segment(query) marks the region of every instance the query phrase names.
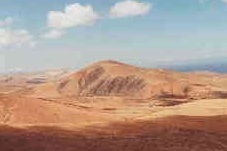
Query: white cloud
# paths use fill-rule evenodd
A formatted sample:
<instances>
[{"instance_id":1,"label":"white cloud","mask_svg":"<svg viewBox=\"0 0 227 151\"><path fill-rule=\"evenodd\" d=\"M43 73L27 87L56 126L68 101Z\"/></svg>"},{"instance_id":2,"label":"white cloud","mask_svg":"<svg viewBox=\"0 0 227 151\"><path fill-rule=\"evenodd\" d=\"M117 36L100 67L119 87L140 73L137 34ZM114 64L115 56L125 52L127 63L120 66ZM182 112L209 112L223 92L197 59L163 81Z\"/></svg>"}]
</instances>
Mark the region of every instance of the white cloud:
<instances>
[{"instance_id":1,"label":"white cloud","mask_svg":"<svg viewBox=\"0 0 227 151\"><path fill-rule=\"evenodd\" d=\"M42 36L43 38L48 39L57 39L61 37L65 34L65 32L61 30L57 30L53 29L54 30L51 30L47 32L43 35Z\"/></svg>"},{"instance_id":2,"label":"white cloud","mask_svg":"<svg viewBox=\"0 0 227 151\"><path fill-rule=\"evenodd\" d=\"M118 18L132 16L143 15L148 14L152 6L150 3L144 3L136 1L131 0L127 0L122 2L117 3L112 7L111 8L109 12L110 17L114 18Z\"/></svg>"},{"instance_id":3,"label":"white cloud","mask_svg":"<svg viewBox=\"0 0 227 151\"><path fill-rule=\"evenodd\" d=\"M29 44L29 45L33 43L33 36L31 35L30 34L27 30L17 30L2 28L0 28L0 45L7 46L16 45L18 46L24 44Z\"/></svg>"},{"instance_id":4,"label":"white cloud","mask_svg":"<svg viewBox=\"0 0 227 151\"><path fill-rule=\"evenodd\" d=\"M99 15L95 12L94 11L92 6L90 5L83 6L78 3L77 3L70 5L66 6L64 11L50 11L48 14L48 27L57 28L67 28L82 25L86 26L91 25L98 19L99 19Z\"/></svg>"},{"instance_id":5,"label":"white cloud","mask_svg":"<svg viewBox=\"0 0 227 151\"><path fill-rule=\"evenodd\" d=\"M221 0L225 3L227 3L227 0Z\"/></svg>"},{"instance_id":6,"label":"white cloud","mask_svg":"<svg viewBox=\"0 0 227 151\"><path fill-rule=\"evenodd\" d=\"M13 24L13 19L10 17L6 18L4 20L0 21L0 27L3 26L7 26Z\"/></svg>"}]
</instances>

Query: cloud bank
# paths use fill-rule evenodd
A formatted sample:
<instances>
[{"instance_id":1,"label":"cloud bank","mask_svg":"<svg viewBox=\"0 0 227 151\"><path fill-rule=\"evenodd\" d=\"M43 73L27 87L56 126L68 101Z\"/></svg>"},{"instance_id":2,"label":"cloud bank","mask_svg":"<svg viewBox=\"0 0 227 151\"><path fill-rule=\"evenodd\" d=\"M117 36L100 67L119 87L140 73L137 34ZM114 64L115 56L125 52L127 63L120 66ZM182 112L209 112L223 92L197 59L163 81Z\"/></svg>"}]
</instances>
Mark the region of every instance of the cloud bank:
<instances>
[{"instance_id":1,"label":"cloud bank","mask_svg":"<svg viewBox=\"0 0 227 151\"><path fill-rule=\"evenodd\" d=\"M44 39L57 39L62 37L66 33L68 28L71 28L79 26L90 26L94 24L98 19L101 19L101 17L95 10L94 12L93 6L89 5L82 5L78 3L73 3L75 4L67 5L62 11L56 10L58 11L49 11L47 15L47 22L46 24L47 28L46 32L41 34L36 37L32 36L28 30L24 29L14 29L10 27L14 22L13 18L9 17L4 19L5 20L0 21L0 45L6 46L11 45L20 45L30 43L33 47L35 44L34 39L40 37ZM119 2L113 5L109 10L109 16L112 18L119 18L123 17L136 16L148 14L152 6L150 3L145 3L132 0L124 0L126 1Z\"/></svg>"}]
</instances>

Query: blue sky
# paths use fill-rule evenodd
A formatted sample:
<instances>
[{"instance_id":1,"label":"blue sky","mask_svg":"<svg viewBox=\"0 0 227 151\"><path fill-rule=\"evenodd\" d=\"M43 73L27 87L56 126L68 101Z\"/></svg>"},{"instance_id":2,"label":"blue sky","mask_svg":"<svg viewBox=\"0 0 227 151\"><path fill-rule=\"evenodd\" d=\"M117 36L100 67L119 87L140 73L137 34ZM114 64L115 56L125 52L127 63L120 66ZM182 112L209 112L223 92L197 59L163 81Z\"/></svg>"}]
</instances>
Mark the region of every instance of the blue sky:
<instances>
[{"instance_id":1,"label":"blue sky","mask_svg":"<svg viewBox=\"0 0 227 151\"><path fill-rule=\"evenodd\" d=\"M16 70L29 71L46 69L51 68L63 68L67 67L78 68L94 61L112 59L145 66L173 62L183 62L194 59L205 59L207 58L216 59L227 55L227 26L227 1L223 0L136 0L80 0L40 0L36 2L29 0L0 0L0 72L7 72ZM67 8L71 9L67 14L66 10Z\"/></svg>"}]
</instances>

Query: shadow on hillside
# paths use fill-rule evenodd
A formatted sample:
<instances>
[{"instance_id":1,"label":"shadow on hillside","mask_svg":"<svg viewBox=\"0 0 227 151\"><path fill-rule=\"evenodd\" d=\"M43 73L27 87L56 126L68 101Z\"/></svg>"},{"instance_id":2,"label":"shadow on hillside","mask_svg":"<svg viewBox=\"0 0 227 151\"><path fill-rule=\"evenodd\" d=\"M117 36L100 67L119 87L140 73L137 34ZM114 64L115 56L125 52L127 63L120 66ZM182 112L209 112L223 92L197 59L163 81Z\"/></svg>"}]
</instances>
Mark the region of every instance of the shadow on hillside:
<instances>
[{"instance_id":1,"label":"shadow on hillside","mask_svg":"<svg viewBox=\"0 0 227 151\"><path fill-rule=\"evenodd\" d=\"M32 127L25 129L21 129L4 126L0 126L0 146L2 151L165 151L163 150L170 151L195 151L199 150L208 151L214 150L221 151L227 151L227 140L226 121L227 117L216 117L212 118L194 117L175 117L173 118L164 119L153 122L140 122L132 124L114 124L105 129L101 128L88 127L82 132L69 131L54 127Z\"/></svg>"}]
</instances>

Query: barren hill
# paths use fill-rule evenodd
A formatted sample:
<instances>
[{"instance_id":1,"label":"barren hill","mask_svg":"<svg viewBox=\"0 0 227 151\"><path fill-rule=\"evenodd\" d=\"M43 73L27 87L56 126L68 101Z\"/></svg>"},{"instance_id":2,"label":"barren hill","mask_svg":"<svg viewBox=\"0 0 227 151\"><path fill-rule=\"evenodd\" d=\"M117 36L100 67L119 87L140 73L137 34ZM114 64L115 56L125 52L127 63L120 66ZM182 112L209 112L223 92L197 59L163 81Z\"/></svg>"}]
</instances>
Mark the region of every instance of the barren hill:
<instances>
[{"instance_id":1,"label":"barren hill","mask_svg":"<svg viewBox=\"0 0 227 151\"><path fill-rule=\"evenodd\" d=\"M208 74L190 73L183 73L168 70L160 69L153 69L141 68L114 61L102 61L93 64L69 76L65 77L60 80L56 82L52 82L45 84L41 85L34 89L35 94L45 96L48 91L48 96L73 96L80 97L103 96L114 96L138 99L164 99L168 98L185 99L197 99L220 98L227 98L227 76L225 75Z\"/></svg>"},{"instance_id":2,"label":"barren hill","mask_svg":"<svg viewBox=\"0 0 227 151\"><path fill-rule=\"evenodd\" d=\"M71 72L67 69L57 69L55 70L49 70L32 73L17 73L5 75L0 76L0 84L3 85L10 85L14 86L25 85L32 85L38 84L45 83L49 81L57 80L65 76Z\"/></svg>"},{"instance_id":3,"label":"barren hill","mask_svg":"<svg viewBox=\"0 0 227 151\"><path fill-rule=\"evenodd\" d=\"M48 70L36 72L26 73L13 73L4 75L0 75L0 93L8 93L18 91L24 89L24 88L33 87L37 85L47 83L51 81L55 81L60 79L69 74L70 72L70 70L66 69L57 69L53 70Z\"/></svg>"}]
</instances>

